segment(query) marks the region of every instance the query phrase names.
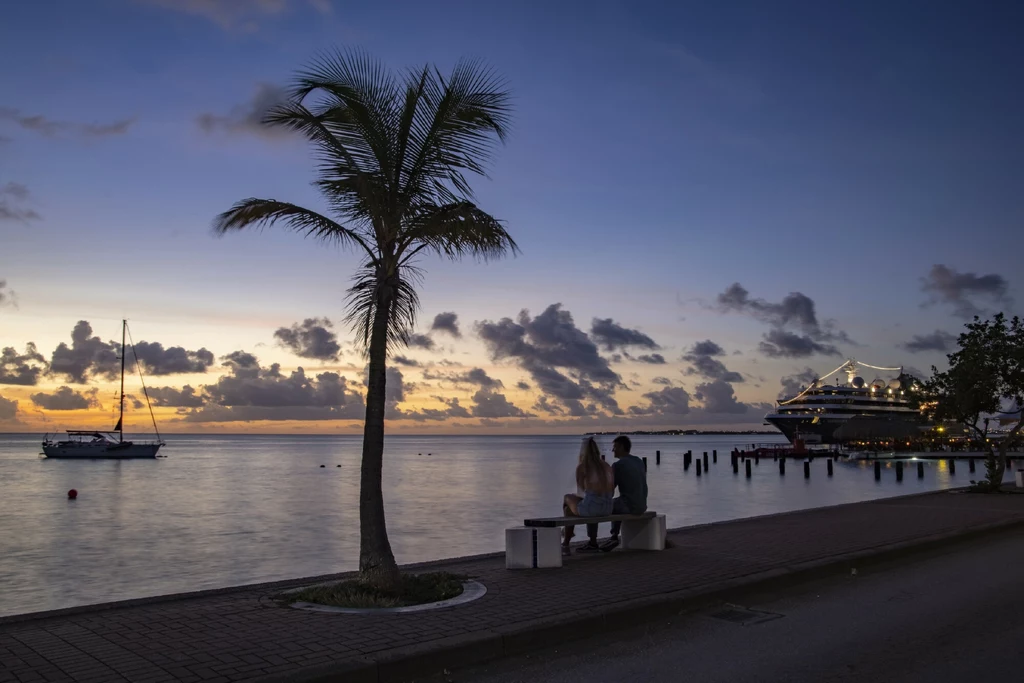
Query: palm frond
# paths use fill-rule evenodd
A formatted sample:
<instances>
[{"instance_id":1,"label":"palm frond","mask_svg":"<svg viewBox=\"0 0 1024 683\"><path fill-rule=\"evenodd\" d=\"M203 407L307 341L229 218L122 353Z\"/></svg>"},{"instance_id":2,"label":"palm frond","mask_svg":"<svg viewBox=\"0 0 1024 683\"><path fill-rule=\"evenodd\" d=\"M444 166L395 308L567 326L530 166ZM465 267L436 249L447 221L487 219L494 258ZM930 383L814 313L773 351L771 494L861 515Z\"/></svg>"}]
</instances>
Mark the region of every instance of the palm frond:
<instances>
[{"instance_id":1,"label":"palm frond","mask_svg":"<svg viewBox=\"0 0 1024 683\"><path fill-rule=\"evenodd\" d=\"M507 252L518 253L518 246L498 219L483 211L470 202L460 202L446 205L418 207L409 227L404 231L399 250L399 256L405 264L420 251L429 250L437 254L454 260L468 254L484 260L501 257Z\"/></svg>"},{"instance_id":2,"label":"palm frond","mask_svg":"<svg viewBox=\"0 0 1024 683\"><path fill-rule=\"evenodd\" d=\"M366 262L354 277L354 281L348 292L345 322L354 328L357 338L357 343L365 353L369 348L378 305L384 299L389 307L386 332L386 347L389 355L407 345L414 327L419 304L416 285L420 279L420 272L410 266L398 268L389 276L382 268ZM385 287L388 291L382 292Z\"/></svg>"},{"instance_id":3,"label":"palm frond","mask_svg":"<svg viewBox=\"0 0 1024 683\"><path fill-rule=\"evenodd\" d=\"M460 61L448 79L435 69L431 78L425 79L423 97L419 100L409 133L409 147L411 154L405 162L403 196L413 198L427 192L432 194L443 204L473 197L465 172L486 176L486 168L497 142L505 142L511 118L511 103L504 81L479 61Z\"/></svg>"},{"instance_id":4,"label":"palm frond","mask_svg":"<svg viewBox=\"0 0 1024 683\"><path fill-rule=\"evenodd\" d=\"M266 199L248 198L237 203L230 209L220 214L214 219L213 228L216 233L220 234L249 227L261 229L277 223L283 223L287 228L324 241L334 241L346 246L357 245L363 249L371 260L378 257L359 233L346 228L332 220L318 213L293 204Z\"/></svg>"},{"instance_id":5,"label":"palm frond","mask_svg":"<svg viewBox=\"0 0 1024 683\"><path fill-rule=\"evenodd\" d=\"M314 94L321 98L309 108L322 122L325 128L345 146L364 172L379 172L386 178L392 179L396 149L394 132L398 125L397 116L400 88L389 71L378 61L361 51L335 51L322 54L316 58L308 68L298 74L291 94L295 101L302 102Z\"/></svg>"}]
</instances>

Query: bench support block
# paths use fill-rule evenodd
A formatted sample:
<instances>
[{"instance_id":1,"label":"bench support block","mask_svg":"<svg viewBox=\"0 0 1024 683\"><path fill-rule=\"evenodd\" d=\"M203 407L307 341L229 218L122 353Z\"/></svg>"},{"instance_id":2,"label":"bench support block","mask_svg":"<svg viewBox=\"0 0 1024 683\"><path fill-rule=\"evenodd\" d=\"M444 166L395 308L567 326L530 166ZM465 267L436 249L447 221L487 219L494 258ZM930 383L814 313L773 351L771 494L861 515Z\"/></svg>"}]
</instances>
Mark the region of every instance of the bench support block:
<instances>
[{"instance_id":1,"label":"bench support block","mask_svg":"<svg viewBox=\"0 0 1024 683\"><path fill-rule=\"evenodd\" d=\"M622 521L620 536L623 550L664 550L666 538L666 517L663 513L646 519Z\"/></svg>"},{"instance_id":2,"label":"bench support block","mask_svg":"<svg viewBox=\"0 0 1024 683\"><path fill-rule=\"evenodd\" d=\"M544 528L520 526L506 529L506 569L556 568L562 566L561 541L562 530L558 528Z\"/></svg>"}]
</instances>

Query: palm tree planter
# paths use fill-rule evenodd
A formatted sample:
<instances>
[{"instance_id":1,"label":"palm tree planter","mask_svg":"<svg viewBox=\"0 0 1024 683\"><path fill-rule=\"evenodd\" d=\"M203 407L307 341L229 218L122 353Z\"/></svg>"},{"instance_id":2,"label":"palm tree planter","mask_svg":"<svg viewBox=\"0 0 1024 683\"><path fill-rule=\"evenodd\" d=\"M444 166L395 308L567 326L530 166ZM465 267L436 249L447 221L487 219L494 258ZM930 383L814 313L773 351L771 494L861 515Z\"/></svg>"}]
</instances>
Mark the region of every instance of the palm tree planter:
<instances>
[{"instance_id":1,"label":"palm tree planter","mask_svg":"<svg viewBox=\"0 0 1024 683\"><path fill-rule=\"evenodd\" d=\"M509 94L493 73L476 62L460 62L447 77L431 65L397 76L363 53L339 52L320 57L296 75L288 101L268 111L263 123L300 132L314 145L318 159L316 185L324 197L333 217L278 200L248 198L216 217L213 228L220 234L239 229L279 224L313 238L338 242L365 257L348 292L347 322L351 324L369 361L360 486L360 576L363 581L382 588L395 587L401 578L387 535L382 492L386 366L389 354L408 343L418 309L416 257L431 253L454 260L467 255L489 260L519 249L499 220L475 206L467 174L482 175L497 141L504 142L510 117Z\"/></svg>"}]
</instances>

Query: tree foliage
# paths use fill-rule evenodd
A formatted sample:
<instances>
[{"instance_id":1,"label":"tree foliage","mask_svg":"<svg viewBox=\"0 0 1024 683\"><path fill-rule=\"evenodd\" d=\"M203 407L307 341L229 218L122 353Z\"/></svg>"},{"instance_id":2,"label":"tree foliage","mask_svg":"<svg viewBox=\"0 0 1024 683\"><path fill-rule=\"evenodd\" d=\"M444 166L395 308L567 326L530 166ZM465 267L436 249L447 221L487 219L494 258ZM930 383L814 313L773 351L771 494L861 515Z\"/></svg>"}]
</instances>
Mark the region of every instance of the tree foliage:
<instances>
[{"instance_id":1,"label":"tree foliage","mask_svg":"<svg viewBox=\"0 0 1024 683\"><path fill-rule=\"evenodd\" d=\"M958 350L948 356L949 368L942 372L932 367L933 376L925 385L927 413L936 421L950 421L962 425L971 433L973 442L988 453L987 470L987 488L994 490L998 488L1005 473L1007 449L1021 444L1021 428L1024 422L1018 420L1010 430L994 439L990 429L991 420L1001 417L1019 416L1024 402L1024 323L1016 316L1009 320L1001 312L988 321L975 317L958 339Z\"/></svg>"}]
</instances>

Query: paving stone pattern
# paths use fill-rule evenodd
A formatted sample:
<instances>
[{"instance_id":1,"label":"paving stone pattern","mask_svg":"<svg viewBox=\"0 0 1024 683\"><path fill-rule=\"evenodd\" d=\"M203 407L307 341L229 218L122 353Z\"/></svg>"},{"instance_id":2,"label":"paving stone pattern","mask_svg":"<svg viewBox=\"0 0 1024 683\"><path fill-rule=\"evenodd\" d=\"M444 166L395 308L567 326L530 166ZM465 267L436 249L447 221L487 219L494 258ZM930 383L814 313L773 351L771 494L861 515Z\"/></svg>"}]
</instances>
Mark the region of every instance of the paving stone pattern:
<instances>
[{"instance_id":1,"label":"paving stone pattern","mask_svg":"<svg viewBox=\"0 0 1024 683\"><path fill-rule=\"evenodd\" d=\"M56 682L61 681L155 683L166 681L243 681L305 668L386 657L391 650L417 645L429 648L432 642L500 629L562 613L607 607L610 601L629 601L686 589L708 588L755 574L942 534L963 532L1011 519L1024 520L1024 496L989 496L958 493L938 493L806 511L670 531L671 548L659 553L625 552L570 558L562 569L507 571L501 557L489 556L432 564L449 571L471 575L487 585L488 595L470 604L432 612L384 615L350 615L314 613L278 607L268 597L286 586L303 585L298 581L96 608L77 609L54 615L0 619L0 683Z\"/></svg>"}]
</instances>

